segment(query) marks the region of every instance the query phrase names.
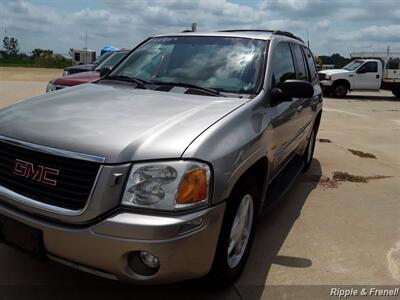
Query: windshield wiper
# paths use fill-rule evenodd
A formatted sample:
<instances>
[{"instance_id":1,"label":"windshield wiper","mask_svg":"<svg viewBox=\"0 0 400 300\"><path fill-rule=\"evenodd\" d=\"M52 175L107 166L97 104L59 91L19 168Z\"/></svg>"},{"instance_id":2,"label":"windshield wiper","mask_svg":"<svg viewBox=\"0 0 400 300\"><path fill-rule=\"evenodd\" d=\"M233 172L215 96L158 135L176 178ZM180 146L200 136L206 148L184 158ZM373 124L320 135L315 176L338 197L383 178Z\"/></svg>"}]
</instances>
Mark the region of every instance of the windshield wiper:
<instances>
[{"instance_id":1,"label":"windshield wiper","mask_svg":"<svg viewBox=\"0 0 400 300\"><path fill-rule=\"evenodd\" d=\"M131 82L136 83L137 85L137 87L141 88L146 89L146 88L145 84L149 84L149 82L139 78L127 76L125 75L111 75L106 77L105 77L102 79L117 80Z\"/></svg>"},{"instance_id":2,"label":"windshield wiper","mask_svg":"<svg viewBox=\"0 0 400 300\"><path fill-rule=\"evenodd\" d=\"M219 91L214 89L202 87L197 85L188 83L180 82L170 82L156 81L154 82L149 82L152 84L159 85L174 86L190 88L204 91L210 94L221 97L225 97L222 95L221 95Z\"/></svg>"}]
</instances>

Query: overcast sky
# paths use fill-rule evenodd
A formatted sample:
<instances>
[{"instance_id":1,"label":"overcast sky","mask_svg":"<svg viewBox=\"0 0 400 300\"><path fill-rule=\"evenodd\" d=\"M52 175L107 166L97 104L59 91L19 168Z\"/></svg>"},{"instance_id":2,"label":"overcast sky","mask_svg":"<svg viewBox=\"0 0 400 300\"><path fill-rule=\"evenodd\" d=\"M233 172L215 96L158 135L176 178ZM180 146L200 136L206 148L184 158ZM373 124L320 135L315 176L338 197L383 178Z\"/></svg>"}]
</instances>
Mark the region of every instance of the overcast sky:
<instances>
[{"instance_id":1,"label":"overcast sky","mask_svg":"<svg viewBox=\"0 0 400 300\"><path fill-rule=\"evenodd\" d=\"M198 31L244 28L275 29L288 30L300 36L305 40L308 28L311 49L318 55L337 53L347 56L353 51L386 51L388 44L393 51L400 51L400 0L226 0L48 0L0 0L0 37L7 30L8 35L18 38L21 51L30 51L34 48L49 48L58 53L66 54L69 48L81 48L85 46L85 31L88 31L88 47L98 51L105 45L130 48L149 36L162 33L173 33L188 29L193 21L198 24Z\"/></svg>"}]
</instances>

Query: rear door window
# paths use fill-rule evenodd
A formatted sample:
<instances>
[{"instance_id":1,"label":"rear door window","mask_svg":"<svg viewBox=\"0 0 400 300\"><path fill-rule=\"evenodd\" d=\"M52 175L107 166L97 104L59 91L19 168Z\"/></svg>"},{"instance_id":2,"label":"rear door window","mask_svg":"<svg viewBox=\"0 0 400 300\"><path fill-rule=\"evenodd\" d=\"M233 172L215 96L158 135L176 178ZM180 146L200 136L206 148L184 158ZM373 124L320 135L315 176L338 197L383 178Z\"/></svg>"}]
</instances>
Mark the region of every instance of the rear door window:
<instances>
[{"instance_id":1,"label":"rear door window","mask_svg":"<svg viewBox=\"0 0 400 300\"><path fill-rule=\"evenodd\" d=\"M304 58L300 47L299 45L294 44L292 45L294 52L294 54L296 59L297 65L297 69L298 73L297 75L297 79L302 80L308 80L307 68L305 64Z\"/></svg>"}]
</instances>

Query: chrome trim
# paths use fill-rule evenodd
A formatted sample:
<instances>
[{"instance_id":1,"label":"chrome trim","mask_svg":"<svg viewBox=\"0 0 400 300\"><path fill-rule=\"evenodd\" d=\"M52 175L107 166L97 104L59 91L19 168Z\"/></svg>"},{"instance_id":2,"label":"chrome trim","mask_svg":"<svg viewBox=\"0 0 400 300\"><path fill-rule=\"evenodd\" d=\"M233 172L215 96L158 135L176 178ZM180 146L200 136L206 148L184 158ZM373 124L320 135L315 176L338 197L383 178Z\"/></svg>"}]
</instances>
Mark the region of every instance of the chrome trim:
<instances>
[{"instance_id":1,"label":"chrome trim","mask_svg":"<svg viewBox=\"0 0 400 300\"><path fill-rule=\"evenodd\" d=\"M100 163L105 163L105 157L96 156L67 150L63 150L31 143L18 140L4 136L0 136L0 141L13 145L40 152L58 156L75 159L88 161Z\"/></svg>"},{"instance_id":2,"label":"chrome trim","mask_svg":"<svg viewBox=\"0 0 400 300\"><path fill-rule=\"evenodd\" d=\"M5 187L0 185L0 196L7 198L5 199L10 199L21 204L25 205L48 212L60 215L71 216L78 216L84 213L88 207L96 186L102 170L104 166L100 166L88 198L86 201L85 205L82 209L78 210L73 210L47 204L30 198L15 192Z\"/></svg>"},{"instance_id":3,"label":"chrome trim","mask_svg":"<svg viewBox=\"0 0 400 300\"><path fill-rule=\"evenodd\" d=\"M71 216L78 216L83 214L88 207L92 197L103 167L104 166L100 165L91 190L83 208L79 210L73 210L47 204L20 194L0 185L0 196L10 199L21 204L44 211L60 215ZM43 153L54 155L61 157L69 158L100 163L104 163L105 159L104 157L95 156L66 150L62 150L50 147L30 143L3 136L0 135L0 141L16 146L32 150Z\"/></svg>"}]
</instances>

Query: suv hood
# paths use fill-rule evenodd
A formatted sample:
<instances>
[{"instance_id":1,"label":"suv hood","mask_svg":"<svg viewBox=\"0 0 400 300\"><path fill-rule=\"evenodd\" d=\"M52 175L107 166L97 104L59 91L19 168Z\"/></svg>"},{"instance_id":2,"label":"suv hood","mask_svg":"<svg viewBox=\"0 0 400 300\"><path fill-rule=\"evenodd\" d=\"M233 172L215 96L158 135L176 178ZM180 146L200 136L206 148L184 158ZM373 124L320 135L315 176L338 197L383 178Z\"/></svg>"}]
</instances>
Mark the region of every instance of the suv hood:
<instances>
[{"instance_id":1,"label":"suv hood","mask_svg":"<svg viewBox=\"0 0 400 300\"><path fill-rule=\"evenodd\" d=\"M202 96L171 92L161 92L150 90L135 89L129 84L115 84L111 85L105 84L86 84L45 94L16 104L0 111L0 135L35 144L82 153L104 157L107 164L150 159L179 158L194 139L214 123L247 101L246 99Z\"/></svg>"},{"instance_id":2,"label":"suv hood","mask_svg":"<svg viewBox=\"0 0 400 300\"><path fill-rule=\"evenodd\" d=\"M319 71L319 73L329 75L342 74L346 74L350 72L352 72L344 69L329 69L331 70L327 70Z\"/></svg>"}]
</instances>

